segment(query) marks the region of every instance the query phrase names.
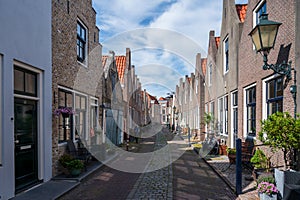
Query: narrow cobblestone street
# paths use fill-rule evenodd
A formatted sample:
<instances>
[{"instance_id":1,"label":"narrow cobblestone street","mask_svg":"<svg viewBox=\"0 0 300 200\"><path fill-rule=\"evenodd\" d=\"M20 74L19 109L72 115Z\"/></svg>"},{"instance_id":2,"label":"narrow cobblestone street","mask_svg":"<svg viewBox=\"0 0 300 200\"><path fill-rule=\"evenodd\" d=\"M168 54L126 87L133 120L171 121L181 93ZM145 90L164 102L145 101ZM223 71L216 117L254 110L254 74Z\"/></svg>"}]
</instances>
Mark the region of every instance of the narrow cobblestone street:
<instances>
[{"instance_id":1,"label":"narrow cobblestone street","mask_svg":"<svg viewBox=\"0 0 300 200\"><path fill-rule=\"evenodd\" d=\"M144 170L147 173L132 173L124 172L105 166L101 168L81 183L78 187L61 197L60 200L83 199L87 200L98 199L187 199L236 199L236 196L223 181L203 160L199 159L198 155L190 149L186 149L186 144L176 151L182 151L183 155L169 166L175 154L170 150L174 151L172 145L168 145L175 134L163 131L149 138L143 138L138 144L134 144L136 148L132 150L137 153L141 153L155 151ZM167 166L157 170L161 166ZM111 162L118 162L117 160Z\"/></svg>"}]
</instances>

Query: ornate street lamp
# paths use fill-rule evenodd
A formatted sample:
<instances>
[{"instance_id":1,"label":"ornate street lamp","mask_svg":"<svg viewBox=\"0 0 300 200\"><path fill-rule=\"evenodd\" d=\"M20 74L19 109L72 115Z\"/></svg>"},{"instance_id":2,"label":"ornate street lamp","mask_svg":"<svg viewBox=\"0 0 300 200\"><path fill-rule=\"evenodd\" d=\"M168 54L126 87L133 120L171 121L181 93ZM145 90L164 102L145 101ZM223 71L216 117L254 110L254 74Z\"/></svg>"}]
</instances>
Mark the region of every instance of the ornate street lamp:
<instances>
[{"instance_id":1,"label":"ornate street lamp","mask_svg":"<svg viewBox=\"0 0 300 200\"><path fill-rule=\"evenodd\" d=\"M276 39L279 27L282 23L272 21L268 20L268 14L263 13L260 17L260 21L249 34L251 37L256 50L256 52L260 52L263 56L263 60L264 64L262 68L264 69L262 70L267 70L271 69L276 73L282 75L286 78L286 83L290 80L292 79L291 72L293 69L294 71L294 83L290 88L290 92L292 93L294 101L294 116L296 117L297 106L296 101L296 95L297 91L296 82L296 70L291 67L291 61L287 62L283 60L283 63L277 64L270 64L268 63L268 59L267 57L271 49L273 49L275 44Z\"/></svg>"}]
</instances>

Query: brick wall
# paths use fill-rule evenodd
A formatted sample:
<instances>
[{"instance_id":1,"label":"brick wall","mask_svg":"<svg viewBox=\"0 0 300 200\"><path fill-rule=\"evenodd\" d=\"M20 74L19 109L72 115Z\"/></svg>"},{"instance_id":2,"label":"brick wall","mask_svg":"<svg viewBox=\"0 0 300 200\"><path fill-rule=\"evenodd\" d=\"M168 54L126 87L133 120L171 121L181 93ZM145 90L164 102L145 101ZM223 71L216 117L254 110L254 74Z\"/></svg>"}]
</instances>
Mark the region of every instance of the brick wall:
<instances>
[{"instance_id":1,"label":"brick wall","mask_svg":"<svg viewBox=\"0 0 300 200\"><path fill-rule=\"evenodd\" d=\"M87 95L99 98L99 105L101 105L101 91L102 86L100 77L102 73L101 58L101 46L99 43L99 30L96 26L96 13L92 6L92 0L52 0L52 45L53 81L52 87L53 89L53 109L58 108L58 86L60 86L81 92ZM76 44L77 36L77 23L79 19L87 29L87 37L88 43L87 56L86 67L77 61L77 48ZM53 117L53 168L53 176L60 172L57 171L58 159L65 150L65 146L59 147L58 142L58 119Z\"/></svg>"}]
</instances>

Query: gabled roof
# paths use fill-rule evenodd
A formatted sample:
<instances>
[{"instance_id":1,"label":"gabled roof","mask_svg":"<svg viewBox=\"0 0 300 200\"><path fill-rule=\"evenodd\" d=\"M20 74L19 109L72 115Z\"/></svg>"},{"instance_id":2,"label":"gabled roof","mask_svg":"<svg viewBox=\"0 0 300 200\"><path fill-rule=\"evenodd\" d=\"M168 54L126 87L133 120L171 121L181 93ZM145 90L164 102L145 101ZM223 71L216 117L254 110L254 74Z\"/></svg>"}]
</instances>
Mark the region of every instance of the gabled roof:
<instances>
[{"instance_id":1,"label":"gabled roof","mask_svg":"<svg viewBox=\"0 0 300 200\"><path fill-rule=\"evenodd\" d=\"M157 101L156 97L153 96L148 93L147 92L148 99L151 99L149 100L154 101L154 104L158 104L158 99Z\"/></svg>"},{"instance_id":2,"label":"gabled roof","mask_svg":"<svg viewBox=\"0 0 300 200\"><path fill-rule=\"evenodd\" d=\"M123 83L124 85L124 77L126 66L126 56L115 56L117 70L118 72L119 79L122 85Z\"/></svg>"},{"instance_id":3,"label":"gabled roof","mask_svg":"<svg viewBox=\"0 0 300 200\"><path fill-rule=\"evenodd\" d=\"M215 37L216 47L219 48L220 42L220 37Z\"/></svg>"},{"instance_id":4,"label":"gabled roof","mask_svg":"<svg viewBox=\"0 0 300 200\"><path fill-rule=\"evenodd\" d=\"M236 7L237 13L239 18L242 23L245 21L247 10L248 5L246 4L237 4Z\"/></svg>"},{"instance_id":5,"label":"gabled roof","mask_svg":"<svg viewBox=\"0 0 300 200\"><path fill-rule=\"evenodd\" d=\"M159 101L163 101L168 100L166 98L162 97L161 98L160 96Z\"/></svg>"}]
</instances>

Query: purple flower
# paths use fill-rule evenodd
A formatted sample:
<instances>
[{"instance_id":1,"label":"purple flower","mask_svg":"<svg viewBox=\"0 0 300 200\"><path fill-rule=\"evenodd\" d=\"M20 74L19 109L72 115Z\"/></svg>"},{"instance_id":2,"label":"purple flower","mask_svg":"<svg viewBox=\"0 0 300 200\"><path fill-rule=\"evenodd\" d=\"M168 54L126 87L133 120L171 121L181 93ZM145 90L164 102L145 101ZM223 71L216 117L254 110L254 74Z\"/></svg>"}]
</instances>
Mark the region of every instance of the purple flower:
<instances>
[{"instance_id":1,"label":"purple flower","mask_svg":"<svg viewBox=\"0 0 300 200\"><path fill-rule=\"evenodd\" d=\"M75 111L71 109L73 108L64 107L60 107L62 108L55 109L54 113L57 117L58 116L61 114L66 114L71 115L75 114Z\"/></svg>"},{"instance_id":2,"label":"purple flower","mask_svg":"<svg viewBox=\"0 0 300 200\"><path fill-rule=\"evenodd\" d=\"M261 182L258 186L258 192L261 193L265 193L269 195L278 193L278 191L276 187L273 183L263 182Z\"/></svg>"}]
</instances>

